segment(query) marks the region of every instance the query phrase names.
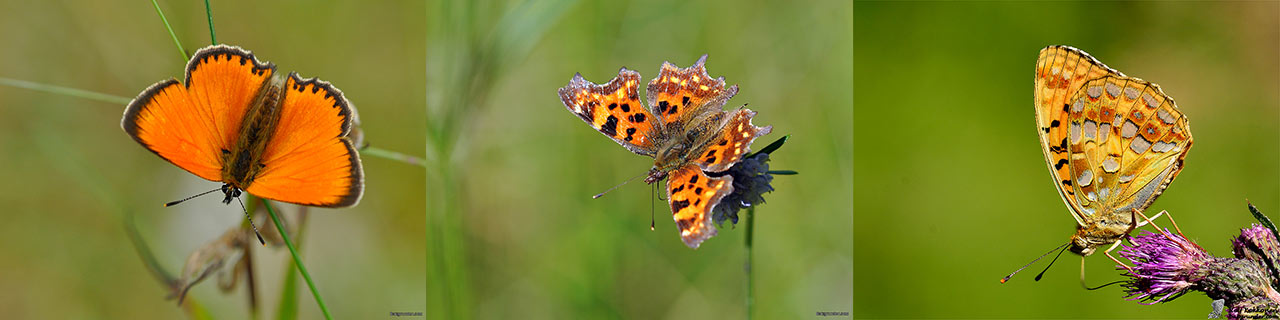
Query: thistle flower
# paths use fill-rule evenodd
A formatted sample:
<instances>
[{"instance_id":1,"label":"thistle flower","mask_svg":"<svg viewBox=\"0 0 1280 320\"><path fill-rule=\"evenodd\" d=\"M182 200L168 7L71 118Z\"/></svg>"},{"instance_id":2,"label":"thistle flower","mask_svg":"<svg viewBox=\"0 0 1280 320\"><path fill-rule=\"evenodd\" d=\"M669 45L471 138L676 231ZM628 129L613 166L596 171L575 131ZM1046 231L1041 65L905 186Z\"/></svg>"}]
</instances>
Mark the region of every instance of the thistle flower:
<instances>
[{"instance_id":1,"label":"thistle flower","mask_svg":"<svg viewBox=\"0 0 1280 320\"><path fill-rule=\"evenodd\" d=\"M1275 280L1275 262L1280 246L1269 229L1255 224L1252 228L1243 229L1240 236L1233 240L1233 251L1237 258L1221 258L1212 256L1202 248L1179 234L1172 233L1166 228L1161 234L1146 231L1130 238L1131 245L1123 245L1120 254L1134 264L1125 275L1131 278L1124 284L1129 300L1137 300L1146 305L1171 301L1191 291L1201 291L1214 300L1222 299L1227 307L1227 316L1232 319L1257 318L1275 318L1280 316L1280 294L1272 286Z\"/></svg>"},{"instance_id":2,"label":"thistle flower","mask_svg":"<svg viewBox=\"0 0 1280 320\"><path fill-rule=\"evenodd\" d=\"M768 163L771 153L775 151L786 141L789 136L784 136L759 151L744 158L721 174L732 176L733 191L722 199L713 209L712 217L716 224L721 225L727 220L736 225L738 221L738 212L743 209L765 203L763 194L774 190L771 184L774 174L790 175L796 173L792 171L770 171Z\"/></svg>"}]
</instances>

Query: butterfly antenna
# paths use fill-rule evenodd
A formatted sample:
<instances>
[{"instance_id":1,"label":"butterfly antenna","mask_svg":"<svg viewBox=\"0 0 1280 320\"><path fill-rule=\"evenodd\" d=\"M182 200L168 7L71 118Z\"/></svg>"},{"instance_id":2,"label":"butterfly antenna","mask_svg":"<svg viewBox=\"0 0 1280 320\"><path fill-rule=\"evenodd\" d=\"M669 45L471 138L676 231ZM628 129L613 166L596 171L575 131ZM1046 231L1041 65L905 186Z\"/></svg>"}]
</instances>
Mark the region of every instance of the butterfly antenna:
<instances>
[{"instance_id":1,"label":"butterfly antenna","mask_svg":"<svg viewBox=\"0 0 1280 320\"><path fill-rule=\"evenodd\" d=\"M164 203L164 207L168 207L176 205L188 200L205 195L206 195L213 192L221 190L221 188L217 188L219 189L215 189L195 195L179 200L169 202L165 204Z\"/></svg>"},{"instance_id":2,"label":"butterfly antenna","mask_svg":"<svg viewBox=\"0 0 1280 320\"><path fill-rule=\"evenodd\" d=\"M258 230L254 224L251 217L248 212L246 207L244 205L242 200L238 197L236 197L237 201L240 202L241 206L245 213L246 217L254 231L254 232L261 244L265 247L265 242L261 236Z\"/></svg>"},{"instance_id":3,"label":"butterfly antenna","mask_svg":"<svg viewBox=\"0 0 1280 320\"><path fill-rule=\"evenodd\" d=\"M1001 283L1005 283L1009 280L1016 274L1050 254L1057 250L1061 250L1065 251L1065 247L1071 243L1067 243L1054 248L1050 250L1041 256L1037 258L1020 268L1005 277L1000 280ZM1034 280L1039 281L1044 272L1043 270ZM1058 256L1055 257L1053 261L1056 261L1058 257L1063 253L1059 252ZM1054 262L1050 262L1050 267ZM1045 270L1049 270L1047 266Z\"/></svg>"},{"instance_id":4,"label":"butterfly antenna","mask_svg":"<svg viewBox=\"0 0 1280 320\"><path fill-rule=\"evenodd\" d=\"M631 178L605 191L595 195L591 198L596 199L597 199L601 197L605 194L614 190L638 178L645 176L649 173L645 173Z\"/></svg>"}]
</instances>

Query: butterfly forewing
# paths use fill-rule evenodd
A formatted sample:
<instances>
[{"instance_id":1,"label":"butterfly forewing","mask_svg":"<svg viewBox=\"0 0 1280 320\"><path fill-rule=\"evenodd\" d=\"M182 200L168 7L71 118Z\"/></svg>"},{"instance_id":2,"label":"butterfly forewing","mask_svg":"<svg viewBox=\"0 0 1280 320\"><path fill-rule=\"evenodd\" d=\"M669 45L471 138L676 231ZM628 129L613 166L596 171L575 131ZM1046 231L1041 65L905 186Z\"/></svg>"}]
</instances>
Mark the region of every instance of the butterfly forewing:
<instances>
[{"instance_id":1,"label":"butterfly forewing","mask_svg":"<svg viewBox=\"0 0 1280 320\"><path fill-rule=\"evenodd\" d=\"M692 125L716 112L723 112L721 108L723 104L737 93L738 89L736 85L726 87L724 78L711 78L704 69L707 56L703 55L694 65L686 68L680 68L669 62L664 62L657 76L648 83L646 100L651 104L651 109L664 125L679 121L686 125Z\"/></svg>"},{"instance_id":2,"label":"butterfly forewing","mask_svg":"<svg viewBox=\"0 0 1280 320\"><path fill-rule=\"evenodd\" d=\"M1118 71L1113 70L1080 50L1066 46L1051 46L1041 50L1035 75L1035 106L1038 131L1047 163L1061 197L1069 208L1080 225L1084 225L1088 218L1082 215L1085 210L1076 200L1070 156L1068 136L1069 109L1073 107L1067 104L1067 100L1081 84L1088 80L1110 74L1121 75Z\"/></svg>"},{"instance_id":3,"label":"butterfly forewing","mask_svg":"<svg viewBox=\"0 0 1280 320\"><path fill-rule=\"evenodd\" d=\"M272 76L275 69L274 64L260 62L250 53L237 47L218 45L199 50L188 63L184 83L173 79L162 81L145 90L126 108L122 122L123 129L136 141L162 158L200 177L214 181L222 180L221 152L235 143L241 122L250 103L263 83Z\"/></svg>"}]
</instances>

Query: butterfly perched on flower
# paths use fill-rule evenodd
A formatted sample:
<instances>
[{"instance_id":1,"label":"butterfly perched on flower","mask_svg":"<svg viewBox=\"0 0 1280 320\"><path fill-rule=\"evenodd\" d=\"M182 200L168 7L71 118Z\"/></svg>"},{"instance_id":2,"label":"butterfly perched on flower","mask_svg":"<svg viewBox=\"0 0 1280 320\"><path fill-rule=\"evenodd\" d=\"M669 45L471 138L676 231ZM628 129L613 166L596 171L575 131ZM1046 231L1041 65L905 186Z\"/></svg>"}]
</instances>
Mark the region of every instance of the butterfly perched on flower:
<instances>
[{"instance_id":1,"label":"butterfly perched on flower","mask_svg":"<svg viewBox=\"0 0 1280 320\"><path fill-rule=\"evenodd\" d=\"M170 78L150 86L125 108L121 126L129 136L148 150L179 167L204 179L223 183L224 203L240 195L242 190L259 197L302 205L325 207L348 207L358 203L363 193L363 173L361 163L350 134L358 116L342 92L325 81L301 78L297 73L275 74L275 64L260 62L250 52L235 46L213 45L197 51L186 66L185 81Z\"/></svg>"},{"instance_id":2,"label":"butterfly perched on flower","mask_svg":"<svg viewBox=\"0 0 1280 320\"><path fill-rule=\"evenodd\" d=\"M723 173L747 155L749 145L758 137L769 133L772 126L756 127L750 121L756 113L743 107L729 112L722 109L723 104L738 92L737 85L726 87L723 77L711 78L705 71L705 54L692 66L682 69L666 61L656 77L649 82L646 89L647 108L640 102L638 93L641 77L637 72L622 67L616 77L604 84L591 83L577 73L558 93L567 109L592 127L634 153L654 158L655 162L644 182L651 184L666 178L668 201L683 242L695 250L700 243L716 234L711 211L727 195L733 191L733 177Z\"/></svg>"},{"instance_id":3,"label":"butterfly perched on flower","mask_svg":"<svg viewBox=\"0 0 1280 320\"><path fill-rule=\"evenodd\" d=\"M1183 168L1183 162L1193 141L1187 117L1180 111L1174 101L1155 84L1119 73L1081 50L1067 46L1049 46L1040 51L1035 73L1034 99L1037 128L1048 168L1059 193L1078 224L1078 231L1070 238L1070 251L1085 256L1093 254L1098 246L1118 244L1133 228L1146 224L1138 218L1168 186Z\"/></svg>"}]
</instances>

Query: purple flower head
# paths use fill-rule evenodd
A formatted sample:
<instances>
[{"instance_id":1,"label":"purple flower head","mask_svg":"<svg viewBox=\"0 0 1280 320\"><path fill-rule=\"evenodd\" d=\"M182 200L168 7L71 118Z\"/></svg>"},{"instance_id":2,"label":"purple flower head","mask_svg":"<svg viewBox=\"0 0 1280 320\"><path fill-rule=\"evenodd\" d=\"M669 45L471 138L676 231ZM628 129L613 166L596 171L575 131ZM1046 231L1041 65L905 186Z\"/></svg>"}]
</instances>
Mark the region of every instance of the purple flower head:
<instances>
[{"instance_id":1,"label":"purple flower head","mask_svg":"<svg viewBox=\"0 0 1280 320\"><path fill-rule=\"evenodd\" d=\"M1140 300L1145 304L1152 304L1177 298L1193 287L1202 277L1198 275L1204 265L1215 259L1197 245L1178 235L1169 233L1166 229L1164 234L1144 231L1139 235L1131 237L1132 246L1123 245L1119 255L1131 261L1134 265L1127 274L1131 279L1125 285L1129 300Z\"/></svg>"},{"instance_id":2,"label":"purple flower head","mask_svg":"<svg viewBox=\"0 0 1280 320\"><path fill-rule=\"evenodd\" d=\"M1181 235L1169 232L1166 228L1161 234L1145 231L1129 239L1132 245L1123 245L1120 255L1134 263L1126 274L1130 278L1125 284L1128 300L1137 300L1147 305L1174 300L1192 290L1204 292L1211 299L1224 301L1227 306L1227 316L1232 319L1255 318L1275 318L1280 315L1280 293L1272 287L1276 265L1274 261L1280 247L1270 229L1256 225L1242 231L1240 236L1233 240L1233 251L1237 258L1221 258L1212 256L1199 246Z\"/></svg>"}]
</instances>

